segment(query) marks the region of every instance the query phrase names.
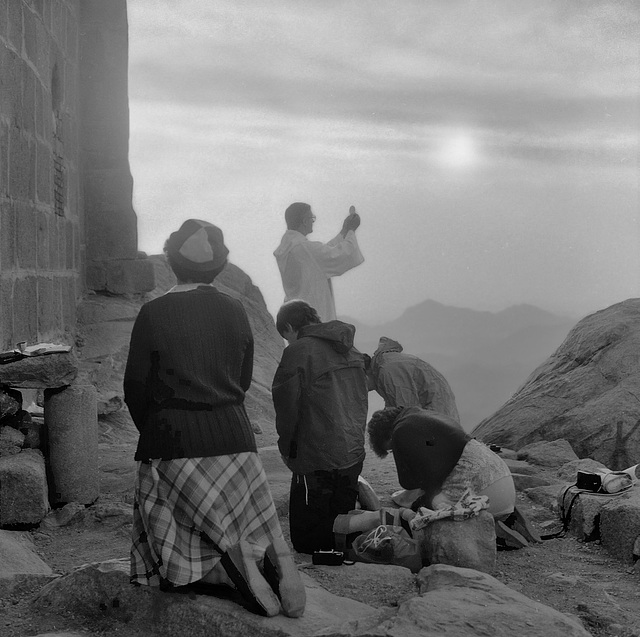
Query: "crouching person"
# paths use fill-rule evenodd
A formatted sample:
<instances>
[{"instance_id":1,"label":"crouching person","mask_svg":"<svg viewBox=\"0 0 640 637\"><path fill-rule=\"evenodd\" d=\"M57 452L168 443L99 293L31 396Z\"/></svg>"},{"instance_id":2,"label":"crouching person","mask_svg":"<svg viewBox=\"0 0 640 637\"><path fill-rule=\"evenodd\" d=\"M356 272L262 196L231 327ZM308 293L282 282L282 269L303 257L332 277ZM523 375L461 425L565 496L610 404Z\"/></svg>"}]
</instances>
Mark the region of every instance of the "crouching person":
<instances>
[{"instance_id":1,"label":"crouching person","mask_svg":"<svg viewBox=\"0 0 640 637\"><path fill-rule=\"evenodd\" d=\"M380 457L385 457L392 450L400 484L404 489L421 489L423 493L412 505L413 510L423 507L433 509L456 504L468 488L472 495L488 497L488 510L494 517L497 538L513 549L526 546L529 540L539 541L539 537L516 507L516 491L511 473L505 462L484 444L472 438L450 417L417 407L394 407L375 412L368 425L368 432L371 449Z\"/></svg>"},{"instance_id":2,"label":"crouching person","mask_svg":"<svg viewBox=\"0 0 640 637\"><path fill-rule=\"evenodd\" d=\"M289 517L291 542L297 551L310 554L317 550L334 549L333 523L336 517L355 508L358 495L358 481L365 455L364 442L367 412L367 387L363 355L353 347L355 327L337 320L322 323L315 309L304 301L294 300L283 305L278 312L276 324L278 331L288 342L273 381L272 392L276 416L279 448L285 463L293 473L290 492Z\"/></svg>"},{"instance_id":3,"label":"crouching person","mask_svg":"<svg viewBox=\"0 0 640 637\"><path fill-rule=\"evenodd\" d=\"M133 327L124 381L125 400L140 435L135 457L138 462L133 519L131 558L131 580L133 584L157 586L166 591L187 586L200 592L215 592L210 584L226 584L239 590L252 611L271 616L281 612L296 618L302 614L305 606L305 591L282 532L243 400L252 378L254 341L243 305L210 285L227 264L227 252L221 231L211 223L190 219L169 237L164 250L179 283L166 294L143 305Z\"/></svg>"}]
</instances>

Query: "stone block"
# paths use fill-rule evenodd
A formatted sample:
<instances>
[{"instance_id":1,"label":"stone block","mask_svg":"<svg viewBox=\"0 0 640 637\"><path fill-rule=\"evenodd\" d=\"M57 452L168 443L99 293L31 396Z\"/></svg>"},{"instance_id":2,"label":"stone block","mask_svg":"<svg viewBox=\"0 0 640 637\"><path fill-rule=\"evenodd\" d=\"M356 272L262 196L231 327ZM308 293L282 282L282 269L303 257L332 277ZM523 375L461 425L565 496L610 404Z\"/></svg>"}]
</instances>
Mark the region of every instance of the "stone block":
<instances>
[{"instance_id":1,"label":"stone block","mask_svg":"<svg viewBox=\"0 0 640 637\"><path fill-rule=\"evenodd\" d=\"M481 511L478 516L460 521L449 519L438 520L429 524L424 528L414 532L414 538L418 539L421 545L423 562L425 565L442 564L473 569L490 573L495 569L497 552L496 543L495 526L493 516L487 511Z\"/></svg>"},{"instance_id":2,"label":"stone block","mask_svg":"<svg viewBox=\"0 0 640 637\"><path fill-rule=\"evenodd\" d=\"M17 248L18 265L23 269L35 269L37 262L37 233L36 210L30 205L17 204L16 208Z\"/></svg>"},{"instance_id":3,"label":"stone block","mask_svg":"<svg viewBox=\"0 0 640 637\"><path fill-rule=\"evenodd\" d=\"M600 520L603 509L606 505L620 496L584 492L580 492L568 485L566 489L561 489L557 499L559 512L569 516L569 533L585 541L593 541L600 538Z\"/></svg>"},{"instance_id":4,"label":"stone block","mask_svg":"<svg viewBox=\"0 0 640 637\"><path fill-rule=\"evenodd\" d=\"M87 265L86 270L85 281L88 289L100 291L106 290L107 282L106 262L100 261L90 261Z\"/></svg>"},{"instance_id":5,"label":"stone block","mask_svg":"<svg viewBox=\"0 0 640 637\"><path fill-rule=\"evenodd\" d=\"M37 279L33 276L26 276L28 277L16 279L14 284L13 299L13 337L16 342L24 341L28 343L33 343L37 342ZM0 366L0 377L4 372Z\"/></svg>"},{"instance_id":6,"label":"stone block","mask_svg":"<svg viewBox=\"0 0 640 637\"><path fill-rule=\"evenodd\" d=\"M0 38L7 39L7 22L8 24L7 15L7 5L10 0L0 0Z\"/></svg>"},{"instance_id":7,"label":"stone block","mask_svg":"<svg viewBox=\"0 0 640 637\"><path fill-rule=\"evenodd\" d=\"M53 279L42 276L37 276L37 295L38 317L38 333L41 340L45 340L55 333L57 326L55 322L56 315L54 293Z\"/></svg>"},{"instance_id":8,"label":"stone block","mask_svg":"<svg viewBox=\"0 0 640 637\"><path fill-rule=\"evenodd\" d=\"M0 457L15 455L21 452L24 442L25 437L24 434L10 426L2 426L0 429Z\"/></svg>"},{"instance_id":9,"label":"stone block","mask_svg":"<svg viewBox=\"0 0 640 637\"><path fill-rule=\"evenodd\" d=\"M8 125L4 122L0 122L0 197L5 197L8 193L8 166L9 162L8 131ZM0 59L0 65L1 63L1 57Z\"/></svg>"},{"instance_id":10,"label":"stone block","mask_svg":"<svg viewBox=\"0 0 640 637\"><path fill-rule=\"evenodd\" d=\"M7 47L3 46L0 49L0 68L2 68L2 74L0 74L0 112L10 121L11 125L16 125L18 116L21 109L22 91L22 70L24 63L16 53ZM11 2L11 6L19 3Z\"/></svg>"},{"instance_id":11,"label":"stone block","mask_svg":"<svg viewBox=\"0 0 640 637\"><path fill-rule=\"evenodd\" d=\"M367 634L396 635L449 635L457 637L476 637L480 635L503 636L516 634L525 637L588 637L592 634L583 628L578 618L570 616L525 596L507 586L490 575L473 570L441 565L435 565L424 569L418 576L420 595L403 604L395 617L385 623L382 632L372 631Z\"/></svg>"},{"instance_id":12,"label":"stone block","mask_svg":"<svg viewBox=\"0 0 640 637\"><path fill-rule=\"evenodd\" d=\"M58 275L54 275L53 280L53 298L54 324L61 332L64 326L62 308L62 301L63 293L62 295L63 284L66 280L66 277L62 277Z\"/></svg>"},{"instance_id":13,"label":"stone block","mask_svg":"<svg viewBox=\"0 0 640 637\"><path fill-rule=\"evenodd\" d=\"M10 202L0 202L0 271L5 273L16 268L17 260L16 247L17 243L16 236L16 231L15 208Z\"/></svg>"},{"instance_id":14,"label":"stone block","mask_svg":"<svg viewBox=\"0 0 640 637\"><path fill-rule=\"evenodd\" d=\"M41 448L43 441L43 419L39 417L32 417L30 413L23 410L16 415L18 419L17 427L24 436L24 440L23 447L35 449Z\"/></svg>"},{"instance_id":15,"label":"stone block","mask_svg":"<svg viewBox=\"0 0 640 637\"><path fill-rule=\"evenodd\" d=\"M90 173L84 184L85 209L87 213L87 260L134 259L137 255L137 219L132 207L132 177L127 169L115 169L111 170L95 170Z\"/></svg>"},{"instance_id":16,"label":"stone block","mask_svg":"<svg viewBox=\"0 0 640 637\"><path fill-rule=\"evenodd\" d=\"M63 387L71 384L78 374L78 362L74 354L71 352L28 357L9 364L0 365L0 383L17 388L26 388L41 389Z\"/></svg>"},{"instance_id":17,"label":"stone block","mask_svg":"<svg viewBox=\"0 0 640 637\"><path fill-rule=\"evenodd\" d=\"M49 219L50 215L42 211L38 211L36 218L36 236L37 252L36 256L37 260L37 266L39 270L49 270L50 258L49 225Z\"/></svg>"},{"instance_id":18,"label":"stone block","mask_svg":"<svg viewBox=\"0 0 640 637\"><path fill-rule=\"evenodd\" d=\"M511 474L517 491L524 491L531 488L547 486L554 484L561 485L561 481L557 479L552 479L539 475L529 475L514 473Z\"/></svg>"},{"instance_id":19,"label":"stone block","mask_svg":"<svg viewBox=\"0 0 640 637\"><path fill-rule=\"evenodd\" d=\"M35 85L37 81L31 67L25 64L22 68L23 70L22 96L22 106L18 120L19 125L31 136L35 136L36 124L35 120L36 104Z\"/></svg>"},{"instance_id":20,"label":"stone block","mask_svg":"<svg viewBox=\"0 0 640 637\"><path fill-rule=\"evenodd\" d=\"M76 246L74 244L74 231L76 224L70 219L65 219L64 227L65 237L65 250L64 254L65 264L65 269L70 270L74 268Z\"/></svg>"},{"instance_id":21,"label":"stone block","mask_svg":"<svg viewBox=\"0 0 640 637\"><path fill-rule=\"evenodd\" d=\"M36 191L38 202L50 205L52 203L51 199L52 191L52 160L51 151L48 145L40 141L36 147Z\"/></svg>"},{"instance_id":22,"label":"stone block","mask_svg":"<svg viewBox=\"0 0 640 637\"><path fill-rule=\"evenodd\" d=\"M640 537L640 483L621 495L609 501L602 509L600 515L600 536L602 544L610 554L628 564L633 563L637 542Z\"/></svg>"},{"instance_id":23,"label":"stone block","mask_svg":"<svg viewBox=\"0 0 640 637\"><path fill-rule=\"evenodd\" d=\"M573 460L561 466L556 473L559 478L564 482L568 482L575 483L578 471L592 472L607 468L600 462L587 457L582 459Z\"/></svg>"},{"instance_id":24,"label":"stone block","mask_svg":"<svg viewBox=\"0 0 640 637\"><path fill-rule=\"evenodd\" d=\"M58 241L60 218L58 215L51 215L49 222L49 266L51 270L60 270L60 259Z\"/></svg>"},{"instance_id":25,"label":"stone block","mask_svg":"<svg viewBox=\"0 0 640 637\"><path fill-rule=\"evenodd\" d=\"M36 20L36 43L37 47L35 65L36 65L38 77L40 81L47 81L47 77L49 73L50 65L50 53L51 49L49 35L46 28L43 23L41 17Z\"/></svg>"},{"instance_id":26,"label":"stone block","mask_svg":"<svg viewBox=\"0 0 640 637\"><path fill-rule=\"evenodd\" d=\"M21 406L20 400L18 400L17 396L13 395L11 390L6 391L0 390L0 421L15 414L20 410Z\"/></svg>"},{"instance_id":27,"label":"stone block","mask_svg":"<svg viewBox=\"0 0 640 637\"><path fill-rule=\"evenodd\" d=\"M7 526L21 524L38 524L50 509L47 494L47 483L44 458L39 450L27 449L15 455L0 457L0 526Z\"/></svg>"},{"instance_id":28,"label":"stone block","mask_svg":"<svg viewBox=\"0 0 640 637\"><path fill-rule=\"evenodd\" d=\"M78 502L82 504L89 504L96 500L99 494L98 451L97 394L95 387L88 385L66 387L56 391L45 390L45 422L48 434L49 456L53 483L51 487L51 500L56 503Z\"/></svg>"},{"instance_id":29,"label":"stone block","mask_svg":"<svg viewBox=\"0 0 640 637\"><path fill-rule=\"evenodd\" d=\"M35 195L35 147L31 140L23 134L19 128L15 127L10 129L9 136L9 192L10 196L16 199L27 200L33 200Z\"/></svg>"},{"instance_id":30,"label":"stone block","mask_svg":"<svg viewBox=\"0 0 640 637\"><path fill-rule=\"evenodd\" d=\"M557 512L558 510L558 494L561 493L565 485L561 487L555 485L535 487L525 490L525 494L535 503L540 505L552 511Z\"/></svg>"},{"instance_id":31,"label":"stone block","mask_svg":"<svg viewBox=\"0 0 640 637\"><path fill-rule=\"evenodd\" d=\"M155 288L155 280L153 264L148 259L120 259L122 260L107 261L106 266L107 283L106 290L113 294L129 294L145 292L149 292Z\"/></svg>"},{"instance_id":32,"label":"stone block","mask_svg":"<svg viewBox=\"0 0 640 637\"><path fill-rule=\"evenodd\" d=\"M2 350L13 348L15 344L13 337L13 310L12 303L3 301L0 305L0 335ZM13 280L8 278L0 278L0 298L5 299L13 299Z\"/></svg>"},{"instance_id":33,"label":"stone block","mask_svg":"<svg viewBox=\"0 0 640 637\"><path fill-rule=\"evenodd\" d=\"M0 580L8 579L20 574L47 575L53 574L51 568L37 555L35 545L27 533L5 530L0 530Z\"/></svg>"},{"instance_id":34,"label":"stone block","mask_svg":"<svg viewBox=\"0 0 640 637\"><path fill-rule=\"evenodd\" d=\"M579 460L569 442L563 439L559 439L551 442L544 441L532 443L518 450L518 460L524 460L532 464L547 467L560 467L571 461Z\"/></svg>"},{"instance_id":35,"label":"stone block","mask_svg":"<svg viewBox=\"0 0 640 637\"><path fill-rule=\"evenodd\" d=\"M532 465L524 461L509 459L504 459L512 474L516 473L526 475L538 474L540 472L540 468Z\"/></svg>"},{"instance_id":36,"label":"stone block","mask_svg":"<svg viewBox=\"0 0 640 637\"><path fill-rule=\"evenodd\" d=\"M36 23L37 17L32 11L24 10L23 13L23 37L24 49L28 59L35 65L37 61L37 53L38 47L37 38Z\"/></svg>"},{"instance_id":37,"label":"stone block","mask_svg":"<svg viewBox=\"0 0 640 637\"><path fill-rule=\"evenodd\" d=\"M61 280L61 291L62 295L61 300L63 329L72 334L75 330L76 323L77 293L77 280L78 274L73 274L75 275L66 277Z\"/></svg>"}]
</instances>

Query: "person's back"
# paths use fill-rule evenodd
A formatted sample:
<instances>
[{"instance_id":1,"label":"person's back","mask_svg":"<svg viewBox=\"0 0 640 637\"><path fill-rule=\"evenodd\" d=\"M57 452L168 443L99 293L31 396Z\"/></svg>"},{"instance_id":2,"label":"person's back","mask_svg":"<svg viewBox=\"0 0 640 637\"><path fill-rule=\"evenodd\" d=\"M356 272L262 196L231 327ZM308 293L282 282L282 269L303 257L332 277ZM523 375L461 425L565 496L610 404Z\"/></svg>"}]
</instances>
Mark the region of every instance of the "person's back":
<instances>
[{"instance_id":1,"label":"person's back","mask_svg":"<svg viewBox=\"0 0 640 637\"><path fill-rule=\"evenodd\" d=\"M138 445L136 460L157 457L169 458L196 453L211 455L256 449L253 431L243 406L245 394L251 383L253 363L253 339L246 313L240 302L208 285L176 286L175 290L142 306L135 328L136 355L128 360L125 382L127 400L130 404L142 398L136 395L144 379L147 399L145 419ZM162 422L169 422L170 426L162 426Z\"/></svg>"},{"instance_id":2,"label":"person's back","mask_svg":"<svg viewBox=\"0 0 640 637\"><path fill-rule=\"evenodd\" d=\"M289 519L291 540L297 551L307 553L334 548L333 524L336 516L354 509L358 495L358 480L365 456L364 439L368 403L364 356L353 347L354 326L336 320L322 323L316 310L302 299L283 304L278 313L276 323L279 333L289 342L273 380L272 391L278 435L278 444L284 461L293 473L289 501Z\"/></svg>"},{"instance_id":3,"label":"person's back","mask_svg":"<svg viewBox=\"0 0 640 637\"><path fill-rule=\"evenodd\" d=\"M364 459L364 436L368 402L363 357L353 346L353 327L338 320L325 323L308 325L301 328L297 340L286 348L273 382L273 398L276 409L276 425L280 435L279 446L289 468L296 473L306 473L318 470L334 470L350 466ZM300 383L301 395L298 429L293 433L283 422L287 402L291 400L291 388L292 376ZM295 456L290 455L293 447Z\"/></svg>"},{"instance_id":4,"label":"person's back","mask_svg":"<svg viewBox=\"0 0 640 637\"><path fill-rule=\"evenodd\" d=\"M460 419L453 392L449 384L442 374L427 362L413 355L405 353L401 344L386 337L381 337L378 348L371 359L371 374L375 389L385 401L385 407L403 406L408 407L416 406L448 416L459 423Z\"/></svg>"}]
</instances>

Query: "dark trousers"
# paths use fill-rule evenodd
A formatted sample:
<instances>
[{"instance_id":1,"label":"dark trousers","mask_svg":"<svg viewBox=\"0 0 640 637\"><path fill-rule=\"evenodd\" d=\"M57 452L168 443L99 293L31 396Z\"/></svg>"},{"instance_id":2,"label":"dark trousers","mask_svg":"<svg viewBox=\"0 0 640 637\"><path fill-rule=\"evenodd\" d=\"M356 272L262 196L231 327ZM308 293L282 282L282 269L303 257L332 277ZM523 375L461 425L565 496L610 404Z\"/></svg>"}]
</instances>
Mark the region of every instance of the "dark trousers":
<instances>
[{"instance_id":1,"label":"dark trousers","mask_svg":"<svg viewBox=\"0 0 640 637\"><path fill-rule=\"evenodd\" d=\"M293 474L290 492L289 519L291 542L296 551L310 554L317 550L329 550L334 548L333 523L337 515L347 513L355 508L358 492L358 479L364 463L360 462L346 470L318 471L308 474Z\"/></svg>"}]
</instances>

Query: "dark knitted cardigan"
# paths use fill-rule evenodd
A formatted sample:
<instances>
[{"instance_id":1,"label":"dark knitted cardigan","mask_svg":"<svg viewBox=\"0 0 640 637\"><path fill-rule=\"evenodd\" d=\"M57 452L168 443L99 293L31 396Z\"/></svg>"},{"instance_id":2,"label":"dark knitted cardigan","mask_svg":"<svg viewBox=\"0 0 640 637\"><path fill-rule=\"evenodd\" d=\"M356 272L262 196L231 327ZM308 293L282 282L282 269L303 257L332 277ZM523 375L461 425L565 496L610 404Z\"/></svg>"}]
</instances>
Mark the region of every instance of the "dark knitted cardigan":
<instances>
[{"instance_id":1,"label":"dark knitted cardigan","mask_svg":"<svg viewBox=\"0 0 640 637\"><path fill-rule=\"evenodd\" d=\"M140 435L135 460L215 456L256 450L255 437L243 404L245 393L251 383L253 364L253 338L246 313L241 303L211 286L203 285L191 290L172 292L146 303L141 309L133 328L124 379L125 401Z\"/></svg>"}]
</instances>

